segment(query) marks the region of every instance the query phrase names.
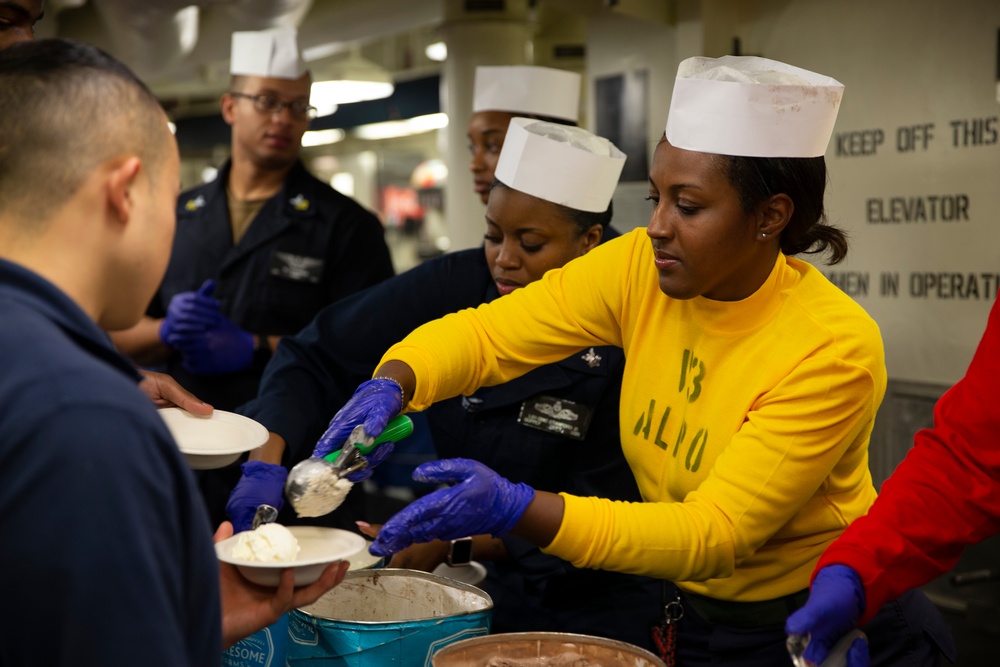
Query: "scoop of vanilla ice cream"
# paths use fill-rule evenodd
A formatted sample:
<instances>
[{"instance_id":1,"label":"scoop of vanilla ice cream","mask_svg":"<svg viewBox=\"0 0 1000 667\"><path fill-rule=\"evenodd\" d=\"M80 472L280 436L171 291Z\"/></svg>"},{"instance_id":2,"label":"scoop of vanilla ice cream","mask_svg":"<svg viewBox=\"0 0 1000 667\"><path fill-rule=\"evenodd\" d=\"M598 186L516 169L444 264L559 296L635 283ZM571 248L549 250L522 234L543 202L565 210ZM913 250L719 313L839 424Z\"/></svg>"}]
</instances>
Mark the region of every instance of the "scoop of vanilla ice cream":
<instances>
[{"instance_id":1,"label":"scoop of vanilla ice cream","mask_svg":"<svg viewBox=\"0 0 1000 667\"><path fill-rule=\"evenodd\" d=\"M242 560L260 562L288 562L296 559L300 549L297 539L285 526L275 523L268 523L260 525L256 530L246 531L239 534L237 542L231 553L232 557Z\"/></svg>"}]
</instances>

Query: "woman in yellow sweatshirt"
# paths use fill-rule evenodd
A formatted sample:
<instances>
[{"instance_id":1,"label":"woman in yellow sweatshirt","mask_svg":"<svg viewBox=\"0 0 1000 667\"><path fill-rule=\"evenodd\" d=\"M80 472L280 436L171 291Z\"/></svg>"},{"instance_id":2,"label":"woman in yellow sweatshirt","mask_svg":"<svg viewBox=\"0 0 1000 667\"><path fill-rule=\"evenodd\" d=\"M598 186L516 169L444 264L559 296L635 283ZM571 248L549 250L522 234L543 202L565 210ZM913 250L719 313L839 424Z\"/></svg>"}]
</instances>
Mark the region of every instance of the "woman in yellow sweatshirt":
<instances>
[{"instance_id":1,"label":"woman in yellow sweatshirt","mask_svg":"<svg viewBox=\"0 0 1000 667\"><path fill-rule=\"evenodd\" d=\"M827 251L835 264L847 250L843 232L824 224L825 152L844 87L828 77L760 58L690 59L681 64L665 135L656 148L649 177L650 225L607 243L506 298L426 324L386 352L372 386L362 388L341 413L375 434L389 405L418 411L439 400L500 383L592 345L622 346L627 358L620 403L621 443L645 502L631 503L540 492L508 482L480 464L459 458L426 464L416 471L426 481L455 484L417 501L387 523L372 548L373 553L391 553L415 541L511 531L578 565L654 576L668 581L667 621L660 630L665 656L682 664L787 665L783 622L806 599L810 574L821 553L876 497L867 463L868 442L887 381L879 328L864 310L797 254ZM873 664L936 665L938 649L922 630L947 634L943 621L926 599L914 596L870 624Z\"/></svg>"}]
</instances>

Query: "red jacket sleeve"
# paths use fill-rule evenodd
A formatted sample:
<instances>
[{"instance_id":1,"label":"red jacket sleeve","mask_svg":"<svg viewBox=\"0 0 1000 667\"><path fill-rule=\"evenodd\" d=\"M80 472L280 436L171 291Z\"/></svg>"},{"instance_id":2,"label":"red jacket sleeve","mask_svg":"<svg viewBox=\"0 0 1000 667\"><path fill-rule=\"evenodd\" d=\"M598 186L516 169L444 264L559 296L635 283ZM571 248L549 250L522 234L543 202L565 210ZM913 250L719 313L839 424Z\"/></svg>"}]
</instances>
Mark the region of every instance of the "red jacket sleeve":
<instances>
[{"instance_id":1,"label":"red jacket sleeve","mask_svg":"<svg viewBox=\"0 0 1000 667\"><path fill-rule=\"evenodd\" d=\"M917 432L913 448L883 486L881 493L867 515L856 520L820 559L816 570L830 564L846 564L858 572L865 586L866 608L859 625L871 619L884 603L951 570L966 546L982 541L1000 531L1000 404L997 399L1000 387L1000 301L993 306L986 329L966 375L939 399L934 409L934 427Z\"/></svg>"}]
</instances>

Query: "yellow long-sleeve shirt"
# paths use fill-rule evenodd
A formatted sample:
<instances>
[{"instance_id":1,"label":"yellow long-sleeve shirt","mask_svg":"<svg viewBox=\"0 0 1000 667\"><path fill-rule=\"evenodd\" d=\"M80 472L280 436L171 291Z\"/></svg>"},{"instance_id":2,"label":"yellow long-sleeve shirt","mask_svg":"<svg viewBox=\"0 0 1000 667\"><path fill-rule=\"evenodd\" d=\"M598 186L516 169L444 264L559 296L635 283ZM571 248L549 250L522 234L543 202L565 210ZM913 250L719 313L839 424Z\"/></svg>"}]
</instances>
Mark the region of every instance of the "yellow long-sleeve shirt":
<instances>
[{"instance_id":1,"label":"yellow long-sleeve shirt","mask_svg":"<svg viewBox=\"0 0 1000 667\"><path fill-rule=\"evenodd\" d=\"M740 302L671 299L660 291L649 240L642 228L601 246L513 294L476 309L465 310L419 328L383 356L408 363L418 379L410 409L422 409L435 401L509 380L538 365L554 362L589 345L621 345L627 357L621 400L621 442L646 503L626 503L565 495L565 515L559 532L547 550L580 566L652 575L675 581L685 590L720 599L748 601L776 598L805 588L818 557L852 520L866 512L876 496L868 469L867 449L874 418L885 391L884 353L877 325L860 307L806 262L780 256L763 287Z\"/></svg>"}]
</instances>

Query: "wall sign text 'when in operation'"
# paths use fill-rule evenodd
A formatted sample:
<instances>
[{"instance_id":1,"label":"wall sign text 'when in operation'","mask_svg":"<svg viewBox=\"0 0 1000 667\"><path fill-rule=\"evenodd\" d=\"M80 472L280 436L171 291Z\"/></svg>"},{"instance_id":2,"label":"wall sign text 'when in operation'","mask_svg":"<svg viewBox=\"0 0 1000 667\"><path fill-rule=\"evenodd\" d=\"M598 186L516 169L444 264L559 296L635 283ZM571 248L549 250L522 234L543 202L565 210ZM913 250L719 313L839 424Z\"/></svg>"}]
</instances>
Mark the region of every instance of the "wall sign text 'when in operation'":
<instances>
[{"instance_id":1,"label":"wall sign text 'when in operation'","mask_svg":"<svg viewBox=\"0 0 1000 667\"><path fill-rule=\"evenodd\" d=\"M877 296L892 298L899 297L903 288L911 298L923 299L960 300L995 300L1000 286L1000 274L987 272L931 271L913 271L905 275L905 282L899 272L880 272L877 277ZM824 275L834 284L851 297L866 297L872 295L872 275L866 271L825 271Z\"/></svg>"}]
</instances>

